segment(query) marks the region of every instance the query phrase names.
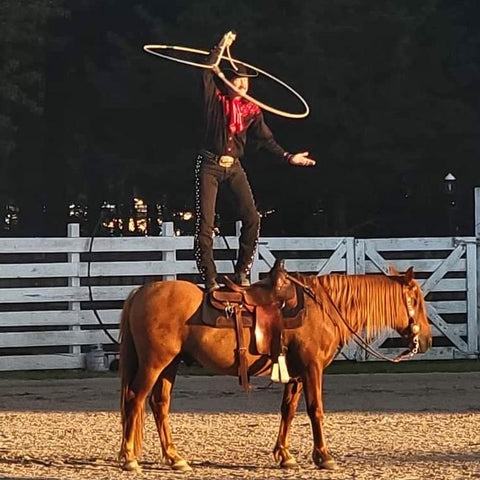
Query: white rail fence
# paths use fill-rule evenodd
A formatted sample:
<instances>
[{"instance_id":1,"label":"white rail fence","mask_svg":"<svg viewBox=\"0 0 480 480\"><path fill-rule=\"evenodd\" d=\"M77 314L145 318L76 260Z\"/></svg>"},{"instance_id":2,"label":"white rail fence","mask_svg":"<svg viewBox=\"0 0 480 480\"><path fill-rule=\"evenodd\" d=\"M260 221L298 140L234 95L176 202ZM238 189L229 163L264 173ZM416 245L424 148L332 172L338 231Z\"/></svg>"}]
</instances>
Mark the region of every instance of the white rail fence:
<instances>
[{"instance_id":1,"label":"white rail fence","mask_svg":"<svg viewBox=\"0 0 480 480\"><path fill-rule=\"evenodd\" d=\"M118 338L118 320L123 301L134 287L153 280L180 278L200 282L193 254L193 237L175 236L172 223L164 223L162 236L156 237L87 238L79 237L79 225L70 224L66 238L0 238L0 370L66 369L84 368L86 354L94 345L101 344L113 359L118 346L107 336L95 315L94 309L113 338ZM269 270L277 258L284 258L287 270L318 274L336 272L349 274L360 273L387 272L389 264L402 272L412 265L427 297L428 309L434 333L434 348L421 358L428 359L472 358L478 356L479 345L478 288L478 255L476 238L421 238L383 239L323 238L261 238L252 271L252 280L256 280ZM232 273L238 237L215 237L214 244L218 273ZM394 355L402 350L395 333L391 332L375 340L375 346L385 353ZM350 344L338 358L372 360Z\"/></svg>"}]
</instances>

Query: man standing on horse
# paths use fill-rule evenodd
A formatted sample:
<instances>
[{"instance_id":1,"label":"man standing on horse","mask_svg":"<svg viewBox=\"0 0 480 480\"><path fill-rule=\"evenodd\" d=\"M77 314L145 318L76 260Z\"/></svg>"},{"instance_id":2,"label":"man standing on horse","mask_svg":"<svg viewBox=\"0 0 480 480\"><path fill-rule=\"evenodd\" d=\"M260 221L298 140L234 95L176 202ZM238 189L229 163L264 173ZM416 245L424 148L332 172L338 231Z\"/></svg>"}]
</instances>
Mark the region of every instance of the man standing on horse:
<instances>
[{"instance_id":1,"label":"man standing on horse","mask_svg":"<svg viewBox=\"0 0 480 480\"><path fill-rule=\"evenodd\" d=\"M195 256L199 270L205 281L206 290L210 292L219 288L213 254L213 235L216 200L220 183L225 184L235 199L242 225L239 243L239 251L235 269L234 281L242 286L249 286L248 277L259 235L260 219L246 174L240 162L243 157L248 135L258 146L267 150L281 161L300 166L313 166L316 162L308 157L308 152L293 154L286 151L276 142L271 131L264 121L262 112L258 106L242 97L239 93L246 94L249 87L249 77L253 76L241 64L224 72L225 76L236 88L237 92L226 86L222 81L216 82L217 66L212 69L204 69L203 77L204 95L204 133L202 147L197 157L195 169L195 210L196 216L195 239ZM208 57L209 64L214 65L222 51L234 42L236 33L229 31L221 40Z\"/></svg>"}]
</instances>

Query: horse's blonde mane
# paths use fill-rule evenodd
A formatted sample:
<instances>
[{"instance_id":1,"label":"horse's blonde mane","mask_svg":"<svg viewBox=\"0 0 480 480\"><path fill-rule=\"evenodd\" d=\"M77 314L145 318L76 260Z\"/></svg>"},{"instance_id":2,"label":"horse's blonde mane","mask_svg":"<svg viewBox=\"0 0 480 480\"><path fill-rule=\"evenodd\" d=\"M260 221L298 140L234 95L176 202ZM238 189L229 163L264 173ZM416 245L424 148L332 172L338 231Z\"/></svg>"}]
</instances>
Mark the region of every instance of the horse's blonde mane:
<instances>
[{"instance_id":1,"label":"horse's blonde mane","mask_svg":"<svg viewBox=\"0 0 480 480\"><path fill-rule=\"evenodd\" d=\"M365 332L368 340L376 336L383 330L387 328L395 328L399 319L399 314L406 306L402 290L402 284L393 278L383 275L351 275L331 274L322 276L301 275L302 281L308 284L319 298L320 303L324 302L318 284L322 285L346 322L358 333ZM346 343L352 334L342 322L336 322L338 326L343 343Z\"/></svg>"}]
</instances>

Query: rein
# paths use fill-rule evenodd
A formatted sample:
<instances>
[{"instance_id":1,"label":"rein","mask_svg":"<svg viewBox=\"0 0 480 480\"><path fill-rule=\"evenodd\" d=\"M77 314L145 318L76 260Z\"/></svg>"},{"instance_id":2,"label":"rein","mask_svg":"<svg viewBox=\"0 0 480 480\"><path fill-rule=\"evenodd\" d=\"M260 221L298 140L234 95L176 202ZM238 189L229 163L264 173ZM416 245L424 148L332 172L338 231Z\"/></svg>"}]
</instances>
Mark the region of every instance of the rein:
<instances>
[{"instance_id":1,"label":"rein","mask_svg":"<svg viewBox=\"0 0 480 480\"><path fill-rule=\"evenodd\" d=\"M418 353L419 349L419 333L420 329L415 322L412 314L413 310L410 298L406 300L409 314L410 328L414 336L412 341L414 346L408 351L397 356L396 358L392 359L384 355L372 347L362 336L357 333L345 319L323 285L319 284L319 287L327 300L329 305L332 309L335 316L345 325L352 335L356 344L368 353L378 359L385 360L394 363L410 359ZM286 278L303 289L305 293L315 301L319 305L323 304L317 297L313 289L304 283L287 273ZM339 329L339 325L336 319L331 317L332 322Z\"/></svg>"}]
</instances>

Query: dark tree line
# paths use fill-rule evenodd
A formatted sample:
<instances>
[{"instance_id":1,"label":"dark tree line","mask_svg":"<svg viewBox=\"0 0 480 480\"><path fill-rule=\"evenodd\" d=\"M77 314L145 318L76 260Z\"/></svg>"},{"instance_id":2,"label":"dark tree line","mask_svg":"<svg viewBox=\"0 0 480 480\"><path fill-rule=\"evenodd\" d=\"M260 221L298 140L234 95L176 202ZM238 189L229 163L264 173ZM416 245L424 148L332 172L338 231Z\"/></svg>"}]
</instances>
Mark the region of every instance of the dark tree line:
<instances>
[{"instance_id":1,"label":"dark tree line","mask_svg":"<svg viewBox=\"0 0 480 480\"><path fill-rule=\"evenodd\" d=\"M120 216L130 217L133 196L146 199L151 214L168 218L171 212L193 208L193 162L201 131L199 73L196 69L161 60L142 52L145 43L165 43L209 48L230 28L239 32L233 54L290 82L308 101L312 112L305 120L289 120L266 114L279 143L289 150L309 149L319 166L307 171L277 164L273 159L252 150L246 164L261 211L276 210L263 221L262 235L426 236L451 234L448 217L455 216L455 233L473 234L473 187L479 184L480 4L475 0L273 0L232 2L224 0L138 0L130 3L119 0L4 0L0 6L0 203L4 215L15 207L18 225L3 225L2 235L64 235L71 204L88 206L85 229L92 231L104 202L116 205ZM254 93L275 105L290 109L301 108L279 87L260 79L252 86ZM443 179L449 171L456 176L455 207L443 190ZM234 207L222 202L219 210L228 218L234 218Z\"/></svg>"}]
</instances>

